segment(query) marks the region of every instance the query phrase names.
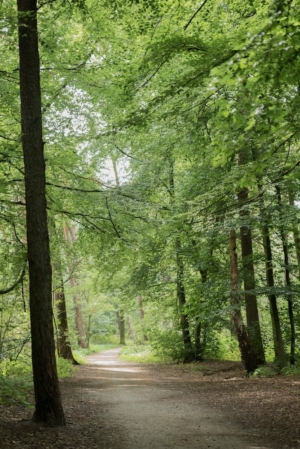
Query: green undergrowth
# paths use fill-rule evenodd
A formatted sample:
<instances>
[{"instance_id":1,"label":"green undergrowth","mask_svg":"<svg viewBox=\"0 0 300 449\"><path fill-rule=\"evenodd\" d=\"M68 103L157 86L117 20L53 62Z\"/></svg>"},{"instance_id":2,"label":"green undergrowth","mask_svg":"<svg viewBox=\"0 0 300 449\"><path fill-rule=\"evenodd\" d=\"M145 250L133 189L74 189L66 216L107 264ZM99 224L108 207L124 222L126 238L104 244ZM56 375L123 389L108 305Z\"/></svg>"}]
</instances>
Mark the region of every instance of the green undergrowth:
<instances>
[{"instance_id":1,"label":"green undergrowth","mask_svg":"<svg viewBox=\"0 0 300 449\"><path fill-rule=\"evenodd\" d=\"M120 346L120 345L112 343L107 343L103 344L90 344L89 348L84 349L82 348L77 348L73 351L73 355L76 361L80 364L86 364L86 360L85 357L92 354L115 348Z\"/></svg>"},{"instance_id":2,"label":"green undergrowth","mask_svg":"<svg viewBox=\"0 0 300 449\"><path fill-rule=\"evenodd\" d=\"M31 408L34 401L33 390L32 368L30 355L28 349L24 354L20 354L16 361L11 361L7 359L3 359L0 363L0 405L19 405ZM96 345L91 345L90 348L84 350L82 349L73 351L74 357L78 363L83 364L87 363L84 356L116 347L119 345L113 344L98 344ZM75 368L73 364L69 361L61 358L57 358L57 366L58 376L60 379L70 377L74 372Z\"/></svg>"},{"instance_id":3,"label":"green undergrowth","mask_svg":"<svg viewBox=\"0 0 300 449\"><path fill-rule=\"evenodd\" d=\"M7 359L3 359L0 363L0 405L19 405L27 407L31 407L34 401L31 359L29 354L21 354L16 361L11 361ZM58 376L60 379L70 377L74 372L75 368L70 361L61 358L57 358L57 366Z\"/></svg>"},{"instance_id":4,"label":"green undergrowth","mask_svg":"<svg viewBox=\"0 0 300 449\"><path fill-rule=\"evenodd\" d=\"M279 374L288 376L295 375L300 375L300 365L298 364L285 367L284 368L280 370L280 368L275 364L268 364L268 365L257 368L253 374L252 373L251 377L271 377L275 376Z\"/></svg>"},{"instance_id":5,"label":"green undergrowth","mask_svg":"<svg viewBox=\"0 0 300 449\"><path fill-rule=\"evenodd\" d=\"M150 345L129 344L123 347L120 354L120 358L125 361L141 363L169 363L173 360L169 357L157 354L152 351Z\"/></svg>"}]
</instances>

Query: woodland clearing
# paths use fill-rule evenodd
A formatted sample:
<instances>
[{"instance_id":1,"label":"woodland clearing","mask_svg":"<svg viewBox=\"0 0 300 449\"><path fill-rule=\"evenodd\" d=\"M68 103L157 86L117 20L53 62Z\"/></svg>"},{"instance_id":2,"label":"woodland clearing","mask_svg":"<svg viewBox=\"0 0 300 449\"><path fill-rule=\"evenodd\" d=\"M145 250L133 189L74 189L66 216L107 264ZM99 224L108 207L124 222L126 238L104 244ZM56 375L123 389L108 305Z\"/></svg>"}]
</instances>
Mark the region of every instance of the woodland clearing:
<instances>
[{"instance_id":1,"label":"woodland clearing","mask_svg":"<svg viewBox=\"0 0 300 449\"><path fill-rule=\"evenodd\" d=\"M299 416L300 409L299 394L300 376L277 376L266 378L246 378L241 363L224 361L212 361L199 364L187 365L136 364L119 360L119 348L86 357L89 364L78 367L74 376L61 382L62 396L68 427L54 428L30 422L32 411L19 407L8 408L1 405L0 438L2 448L49 448L62 449L87 448L128 449L158 448L267 449L291 449L300 447Z\"/></svg>"}]
</instances>

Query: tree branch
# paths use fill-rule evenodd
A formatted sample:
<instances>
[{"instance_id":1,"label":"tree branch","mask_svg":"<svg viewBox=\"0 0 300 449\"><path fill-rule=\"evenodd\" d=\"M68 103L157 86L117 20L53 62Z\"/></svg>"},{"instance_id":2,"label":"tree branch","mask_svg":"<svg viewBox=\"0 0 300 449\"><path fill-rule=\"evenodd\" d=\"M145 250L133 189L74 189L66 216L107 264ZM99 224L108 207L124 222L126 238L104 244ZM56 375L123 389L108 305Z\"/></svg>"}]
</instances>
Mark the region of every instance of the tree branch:
<instances>
[{"instance_id":1,"label":"tree branch","mask_svg":"<svg viewBox=\"0 0 300 449\"><path fill-rule=\"evenodd\" d=\"M186 30L196 16L202 9L204 7L208 0L204 0L198 9L192 16L186 25L184 27L185 32Z\"/></svg>"},{"instance_id":2,"label":"tree branch","mask_svg":"<svg viewBox=\"0 0 300 449\"><path fill-rule=\"evenodd\" d=\"M26 267L25 265L24 268L23 268L20 276L14 284L8 288L3 290L0 290L0 295L3 295L9 293L16 288L17 285L23 281L25 275L25 271Z\"/></svg>"},{"instance_id":3,"label":"tree branch","mask_svg":"<svg viewBox=\"0 0 300 449\"><path fill-rule=\"evenodd\" d=\"M109 216L110 221L119 239L120 238L121 240L121 236L113 221L112 216L110 211L107 196L106 198L106 204Z\"/></svg>"}]
</instances>

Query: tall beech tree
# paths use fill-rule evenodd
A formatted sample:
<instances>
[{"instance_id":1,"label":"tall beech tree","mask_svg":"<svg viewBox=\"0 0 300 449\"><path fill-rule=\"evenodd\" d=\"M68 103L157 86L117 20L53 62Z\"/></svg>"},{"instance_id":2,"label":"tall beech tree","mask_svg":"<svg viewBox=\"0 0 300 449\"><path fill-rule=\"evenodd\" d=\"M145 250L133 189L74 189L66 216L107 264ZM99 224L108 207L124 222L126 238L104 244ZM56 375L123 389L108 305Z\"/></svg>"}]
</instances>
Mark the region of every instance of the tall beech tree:
<instances>
[{"instance_id":1,"label":"tall beech tree","mask_svg":"<svg viewBox=\"0 0 300 449\"><path fill-rule=\"evenodd\" d=\"M36 0L17 0L19 49L22 140L25 174L26 217L29 273L30 307L32 354L32 359L35 401L35 410L32 419L37 422L49 422L56 425L65 425L65 419L61 401L56 365L53 321L52 298L52 277L46 207L44 141L43 143L40 74L40 65L38 45L37 12L37 5Z\"/></svg>"}]
</instances>

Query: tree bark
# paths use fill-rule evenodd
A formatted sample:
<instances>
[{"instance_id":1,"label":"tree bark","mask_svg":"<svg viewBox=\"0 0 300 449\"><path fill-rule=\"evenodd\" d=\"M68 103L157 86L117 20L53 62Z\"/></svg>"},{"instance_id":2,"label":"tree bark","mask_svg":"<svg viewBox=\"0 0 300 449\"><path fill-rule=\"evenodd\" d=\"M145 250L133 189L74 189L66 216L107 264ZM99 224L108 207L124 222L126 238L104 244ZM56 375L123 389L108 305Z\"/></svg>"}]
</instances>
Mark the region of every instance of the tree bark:
<instances>
[{"instance_id":1,"label":"tree bark","mask_svg":"<svg viewBox=\"0 0 300 449\"><path fill-rule=\"evenodd\" d=\"M230 231L230 267L231 289L231 318L238 342L241 355L241 359L247 372L250 373L254 372L258 365L252 349L250 340L246 329L243 323L240 307L241 300L239 292L240 289L238 277L238 267L236 247L236 233L234 229Z\"/></svg>"},{"instance_id":2,"label":"tree bark","mask_svg":"<svg viewBox=\"0 0 300 449\"><path fill-rule=\"evenodd\" d=\"M36 0L17 0L20 71L20 87L21 109L22 139L25 173L26 222L27 230L29 272L30 310L32 349L32 359L35 401L35 410L32 419L37 422L47 422L57 425L65 425L65 419L61 401L56 365L53 320L52 299L52 276L46 206L44 145L42 135L41 91L40 86L40 72L37 27L37 7Z\"/></svg>"}]
</instances>

